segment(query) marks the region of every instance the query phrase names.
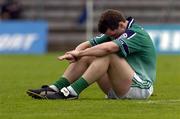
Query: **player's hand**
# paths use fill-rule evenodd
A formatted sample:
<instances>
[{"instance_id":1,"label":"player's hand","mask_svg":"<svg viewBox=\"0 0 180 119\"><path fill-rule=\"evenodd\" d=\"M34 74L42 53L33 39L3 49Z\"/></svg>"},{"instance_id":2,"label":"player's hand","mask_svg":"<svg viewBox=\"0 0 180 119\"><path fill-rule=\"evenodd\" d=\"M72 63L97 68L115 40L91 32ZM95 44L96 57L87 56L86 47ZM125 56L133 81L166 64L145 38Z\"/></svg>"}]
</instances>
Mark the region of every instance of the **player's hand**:
<instances>
[{"instance_id":1,"label":"player's hand","mask_svg":"<svg viewBox=\"0 0 180 119\"><path fill-rule=\"evenodd\" d=\"M77 59L79 58L79 52L81 52L77 50L73 50L66 53L69 54L70 54Z\"/></svg>"},{"instance_id":2,"label":"player's hand","mask_svg":"<svg viewBox=\"0 0 180 119\"><path fill-rule=\"evenodd\" d=\"M79 51L75 50L74 50L67 52L63 55L58 57L58 58L60 61L65 60L67 60L71 63L76 62L78 59L79 55Z\"/></svg>"},{"instance_id":3,"label":"player's hand","mask_svg":"<svg viewBox=\"0 0 180 119\"><path fill-rule=\"evenodd\" d=\"M58 60L62 61L63 60L67 60L71 63L75 62L76 60L76 59L73 55L66 53L63 55L58 57Z\"/></svg>"}]
</instances>

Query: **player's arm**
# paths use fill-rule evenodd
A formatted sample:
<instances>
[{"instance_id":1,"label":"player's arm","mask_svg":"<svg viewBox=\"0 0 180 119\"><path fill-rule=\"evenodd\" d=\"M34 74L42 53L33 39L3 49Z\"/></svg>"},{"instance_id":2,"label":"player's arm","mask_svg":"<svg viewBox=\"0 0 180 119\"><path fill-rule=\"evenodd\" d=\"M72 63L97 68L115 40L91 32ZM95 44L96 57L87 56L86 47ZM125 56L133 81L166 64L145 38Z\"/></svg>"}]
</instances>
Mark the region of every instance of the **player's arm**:
<instances>
[{"instance_id":1,"label":"player's arm","mask_svg":"<svg viewBox=\"0 0 180 119\"><path fill-rule=\"evenodd\" d=\"M86 41L82 43L77 46L73 51L79 51L83 50L87 48L92 47L92 46L89 41ZM58 57L58 58L60 61L63 56L63 61L65 59L69 61L71 64L71 62L75 62L77 60L76 57L75 57L72 55L66 52L64 55ZM72 51L68 51L71 52L72 52Z\"/></svg>"},{"instance_id":2,"label":"player's arm","mask_svg":"<svg viewBox=\"0 0 180 119\"><path fill-rule=\"evenodd\" d=\"M104 43L97 45L93 47L88 48L84 50L78 51L77 50L71 51L66 53L69 54L77 58L80 58L84 56L93 56L98 57L107 55L118 51L119 49L119 47L116 43L112 42L108 42ZM65 59L67 58L63 56L58 58L61 60Z\"/></svg>"},{"instance_id":3,"label":"player's arm","mask_svg":"<svg viewBox=\"0 0 180 119\"><path fill-rule=\"evenodd\" d=\"M119 46L115 43L111 41L112 42L108 42L100 44L90 48L84 49L86 50L81 51L78 53L78 57L89 56L94 56L98 57L106 55L117 52L119 50Z\"/></svg>"},{"instance_id":4,"label":"player's arm","mask_svg":"<svg viewBox=\"0 0 180 119\"><path fill-rule=\"evenodd\" d=\"M92 38L88 41L82 43L75 48L75 50L79 50L77 51L82 50L83 50L87 48L89 48L102 43L105 42L111 41L112 39L108 36L104 34L99 34L101 35Z\"/></svg>"},{"instance_id":5,"label":"player's arm","mask_svg":"<svg viewBox=\"0 0 180 119\"><path fill-rule=\"evenodd\" d=\"M91 45L89 41L86 41L78 45L75 49L76 50L81 51L79 50L83 50L87 48L91 47Z\"/></svg>"},{"instance_id":6,"label":"player's arm","mask_svg":"<svg viewBox=\"0 0 180 119\"><path fill-rule=\"evenodd\" d=\"M100 34L100 35L93 38L83 44L82 45L86 46L86 48L85 48L79 52L81 53L81 52L83 53L82 56L81 55L78 57L86 56L102 56L112 52L114 52L115 48L112 47L117 46L115 43L111 42L112 40L112 38L104 34ZM84 52L86 53L87 51L87 54L84 54ZM70 51L73 52L77 52L75 51ZM80 48L81 46L81 45L80 43ZM79 47L79 46L77 47L78 49Z\"/></svg>"},{"instance_id":7,"label":"player's arm","mask_svg":"<svg viewBox=\"0 0 180 119\"><path fill-rule=\"evenodd\" d=\"M77 61L78 59L79 58L75 57L75 54L73 57L72 53L73 53L85 50L89 48L95 47L95 46L104 42L110 41L111 39L111 38L103 34L102 35L95 37L91 39L90 40L83 43L82 43L75 48L75 50L67 52L68 53L66 53L62 56L58 57L59 60L64 60L65 59L71 62ZM71 52L71 55L70 53Z\"/></svg>"}]
</instances>

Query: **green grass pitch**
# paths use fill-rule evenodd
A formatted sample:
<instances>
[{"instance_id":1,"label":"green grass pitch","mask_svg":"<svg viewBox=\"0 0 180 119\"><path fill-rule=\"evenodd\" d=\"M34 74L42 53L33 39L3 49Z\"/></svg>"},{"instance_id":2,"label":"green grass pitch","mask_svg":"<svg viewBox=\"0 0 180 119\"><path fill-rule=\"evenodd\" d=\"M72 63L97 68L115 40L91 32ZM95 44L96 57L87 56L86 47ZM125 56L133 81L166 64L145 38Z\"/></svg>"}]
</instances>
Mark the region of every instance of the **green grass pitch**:
<instances>
[{"instance_id":1,"label":"green grass pitch","mask_svg":"<svg viewBox=\"0 0 180 119\"><path fill-rule=\"evenodd\" d=\"M180 63L180 55L162 55L158 56L157 71L157 77L154 94L149 100L110 100L104 99L104 95L97 86L96 83L88 88L80 94L80 99L76 100L35 100L28 96L25 93L28 88L39 88L43 84L50 84L59 78L65 68L69 64L66 62L60 62L55 58L60 54L54 53L50 53L45 55L0 55L0 119L180 119Z\"/></svg>"}]
</instances>

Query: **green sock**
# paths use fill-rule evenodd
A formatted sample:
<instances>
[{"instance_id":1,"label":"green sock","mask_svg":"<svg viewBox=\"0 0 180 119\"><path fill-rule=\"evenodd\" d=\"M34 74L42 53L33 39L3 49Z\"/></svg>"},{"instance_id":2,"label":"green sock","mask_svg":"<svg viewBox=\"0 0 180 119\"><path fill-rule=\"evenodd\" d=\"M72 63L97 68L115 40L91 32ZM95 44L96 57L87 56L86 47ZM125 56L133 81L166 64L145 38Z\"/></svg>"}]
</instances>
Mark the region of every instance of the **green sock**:
<instances>
[{"instance_id":1,"label":"green sock","mask_svg":"<svg viewBox=\"0 0 180 119\"><path fill-rule=\"evenodd\" d=\"M79 79L72 84L70 85L78 95L86 88L89 86L88 82L82 77L79 78Z\"/></svg>"},{"instance_id":2,"label":"green sock","mask_svg":"<svg viewBox=\"0 0 180 119\"><path fill-rule=\"evenodd\" d=\"M63 88L64 87L66 87L70 85L69 81L64 77L61 77L60 79L56 81L53 85L55 85L59 90Z\"/></svg>"}]
</instances>

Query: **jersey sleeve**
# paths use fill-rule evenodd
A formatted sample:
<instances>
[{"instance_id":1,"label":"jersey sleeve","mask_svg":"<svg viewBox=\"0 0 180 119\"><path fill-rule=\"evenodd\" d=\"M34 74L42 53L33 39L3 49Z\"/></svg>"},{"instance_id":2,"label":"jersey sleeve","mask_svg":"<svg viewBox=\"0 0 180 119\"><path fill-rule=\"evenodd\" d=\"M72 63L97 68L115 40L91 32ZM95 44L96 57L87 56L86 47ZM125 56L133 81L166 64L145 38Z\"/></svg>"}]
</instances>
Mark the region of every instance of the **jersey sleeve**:
<instances>
[{"instance_id":1,"label":"jersey sleeve","mask_svg":"<svg viewBox=\"0 0 180 119\"><path fill-rule=\"evenodd\" d=\"M113 40L112 39L112 38L104 34L99 35L101 36L97 36L89 40L90 44L93 46L106 42Z\"/></svg>"},{"instance_id":2,"label":"jersey sleeve","mask_svg":"<svg viewBox=\"0 0 180 119\"><path fill-rule=\"evenodd\" d=\"M138 33L132 30L129 30L129 29L124 32L126 33L124 33L118 38L112 41L114 42L119 46L120 50L118 53L118 55L125 57L128 57L126 56L132 53L137 52L142 50L141 47L142 49L141 45L143 41L139 41L143 38L141 38L142 36Z\"/></svg>"}]
</instances>

